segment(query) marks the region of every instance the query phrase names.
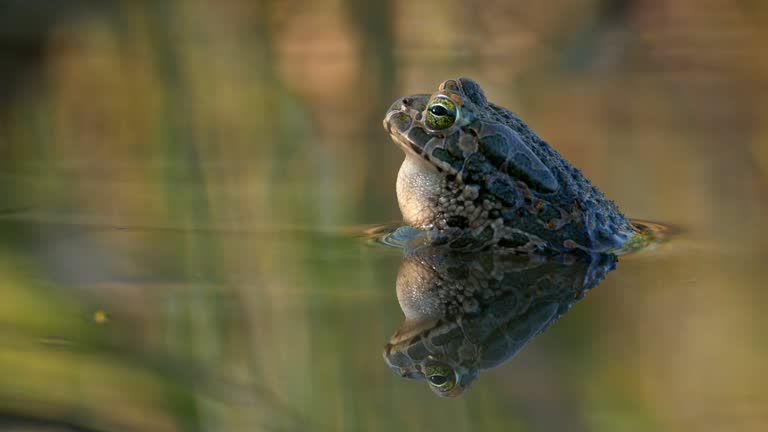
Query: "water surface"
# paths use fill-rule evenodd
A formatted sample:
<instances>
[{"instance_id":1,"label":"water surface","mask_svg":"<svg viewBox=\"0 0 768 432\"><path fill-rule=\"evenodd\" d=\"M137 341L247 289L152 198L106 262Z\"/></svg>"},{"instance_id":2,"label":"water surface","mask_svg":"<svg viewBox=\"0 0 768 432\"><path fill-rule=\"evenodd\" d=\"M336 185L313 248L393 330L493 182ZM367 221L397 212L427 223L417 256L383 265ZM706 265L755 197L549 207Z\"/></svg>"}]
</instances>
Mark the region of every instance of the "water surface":
<instances>
[{"instance_id":1,"label":"water surface","mask_svg":"<svg viewBox=\"0 0 768 432\"><path fill-rule=\"evenodd\" d=\"M359 6L350 2L229 2L219 9L200 2L114 2L62 11L52 2L12 2L0 12L1 64L0 161L0 428L11 430L230 431L236 430L329 431L515 430L520 431L764 431L768 426L766 315L766 144L764 43L765 5L726 1L699 10L622 2L623 7L566 1L557 8L489 2L482 7L426 3ZM477 79L492 100L515 111L631 216L683 228L678 236L656 248L619 257L617 267L540 335L530 339L508 361L483 370L459 398L436 398L424 381L405 380L389 368L381 354L405 318L395 288L404 251L371 241L370 228L400 220L393 185L402 155L380 126L384 111L397 96L432 91L441 80L462 75Z\"/></svg>"}]
</instances>

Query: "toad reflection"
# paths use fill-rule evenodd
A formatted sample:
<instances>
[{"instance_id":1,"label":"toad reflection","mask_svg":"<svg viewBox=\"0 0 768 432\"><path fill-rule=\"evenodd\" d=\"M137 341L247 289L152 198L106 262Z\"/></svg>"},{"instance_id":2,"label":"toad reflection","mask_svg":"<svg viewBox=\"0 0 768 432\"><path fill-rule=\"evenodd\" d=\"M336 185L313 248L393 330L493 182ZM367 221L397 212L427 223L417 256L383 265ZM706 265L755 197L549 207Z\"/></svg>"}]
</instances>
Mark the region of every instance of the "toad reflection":
<instances>
[{"instance_id":1,"label":"toad reflection","mask_svg":"<svg viewBox=\"0 0 768 432\"><path fill-rule=\"evenodd\" d=\"M397 297L406 319L390 339L384 350L384 359L393 371L405 378L425 380L435 393L444 397L454 397L462 394L481 371L497 367L507 361L529 341L549 327L590 289L596 286L616 265L617 257L610 254L561 256L557 257L525 256L487 252L467 255L432 247L406 251L397 276Z\"/></svg>"}]
</instances>

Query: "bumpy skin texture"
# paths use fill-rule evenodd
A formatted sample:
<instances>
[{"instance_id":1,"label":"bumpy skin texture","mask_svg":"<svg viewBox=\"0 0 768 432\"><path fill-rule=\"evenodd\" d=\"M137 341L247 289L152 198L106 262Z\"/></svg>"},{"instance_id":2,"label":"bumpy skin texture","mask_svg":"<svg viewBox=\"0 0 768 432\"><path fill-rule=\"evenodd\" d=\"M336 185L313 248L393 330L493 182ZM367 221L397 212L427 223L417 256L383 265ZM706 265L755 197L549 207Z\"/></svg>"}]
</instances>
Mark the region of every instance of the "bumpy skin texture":
<instances>
[{"instance_id":1,"label":"bumpy skin texture","mask_svg":"<svg viewBox=\"0 0 768 432\"><path fill-rule=\"evenodd\" d=\"M539 137L515 114L488 101L477 83L467 78L444 81L435 94L406 96L394 102L384 119L384 127L406 155L397 183L398 202L406 224L427 230L433 244L447 244L453 249L473 250L494 246L525 253L559 253L579 249L590 252L612 251L621 247L637 233L632 225L620 212L615 204L607 199L582 174ZM434 128L427 119L439 99L457 108L450 127Z\"/></svg>"},{"instance_id":2,"label":"bumpy skin texture","mask_svg":"<svg viewBox=\"0 0 768 432\"><path fill-rule=\"evenodd\" d=\"M506 254L497 250L468 254L441 247L407 250L397 278L397 296L406 319L384 348L383 357L393 371L404 378L425 380L436 394L445 397L457 397L476 379L481 371L497 367L507 361L532 339L543 332L616 267L617 257L612 254L581 254L553 257Z\"/></svg>"}]
</instances>

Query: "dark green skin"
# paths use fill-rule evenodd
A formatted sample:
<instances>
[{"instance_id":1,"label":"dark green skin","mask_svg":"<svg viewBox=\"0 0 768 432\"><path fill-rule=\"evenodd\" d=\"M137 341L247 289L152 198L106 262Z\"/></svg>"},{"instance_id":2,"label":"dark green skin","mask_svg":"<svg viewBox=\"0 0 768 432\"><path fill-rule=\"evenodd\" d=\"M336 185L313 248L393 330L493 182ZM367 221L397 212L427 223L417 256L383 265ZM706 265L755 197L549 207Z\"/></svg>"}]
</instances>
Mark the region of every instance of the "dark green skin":
<instances>
[{"instance_id":1,"label":"dark green skin","mask_svg":"<svg viewBox=\"0 0 768 432\"><path fill-rule=\"evenodd\" d=\"M473 250L496 246L526 253L562 253L578 249L589 252L612 252L634 238L637 232L612 201L607 200L580 172L564 159L512 112L488 102L479 86L468 78L445 81L434 95L414 95L398 99L389 109L383 125L394 140L407 154L398 179L398 199L405 223L427 231L433 244L447 243L454 249ZM453 126L445 130L431 130L424 123L428 101L440 94L464 104L459 107L461 115Z\"/></svg>"},{"instance_id":2,"label":"dark green skin","mask_svg":"<svg viewBox=\"0 0 768 432\"><path fill-rule=\"evenodd\" d=\"M426 380L434 392L443 397L455 397L463 392L482 370L494 368L507 361L532 339L544 331L616 267L617 257L611 254L582 254L554 257L506 254L497 251L468 254L458 253L443 246L408 250L403 260L398 277L397 287L398 299L407 319L390 339L384 350L384 359L393 371L404 378ZM456 384L448 389L433 384L425 372L437 368ZM442 375L439 382L446 380Z\"/></svg>"}]
</instances>

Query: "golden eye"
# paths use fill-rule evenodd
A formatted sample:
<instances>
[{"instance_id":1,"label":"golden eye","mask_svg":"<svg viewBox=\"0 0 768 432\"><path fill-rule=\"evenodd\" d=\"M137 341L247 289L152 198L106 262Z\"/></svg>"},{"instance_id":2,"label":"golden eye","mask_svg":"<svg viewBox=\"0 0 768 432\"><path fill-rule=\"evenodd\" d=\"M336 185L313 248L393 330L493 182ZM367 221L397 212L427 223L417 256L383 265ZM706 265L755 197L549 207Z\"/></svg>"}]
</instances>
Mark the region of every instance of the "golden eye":
<instances>
[{"instance_id":1,"label":"golden eye","mask_svg":"<svg viewBox=\"0 0 768 432\"><path fill-rule=\"evenodd\" d=\"M426 112L426 126L433 130L442 130L451 127L455 122L458 116L458 110L455 103L450 99L446 97L437 97L428 104Z\"/></svg>"},{"instance_id":2,"label":"golden eye","mask_svg":"<svg viewBox=\"0 0 768 432\"><path fill-rule=\"evenodd\" d=\"M425 376L428 382L433 388L442 393L448 392L452 390L456 384L456 375L453 370L453 369L448 366L441 364L432 364L425 367Z\"/></svg>"}]
</instances>

